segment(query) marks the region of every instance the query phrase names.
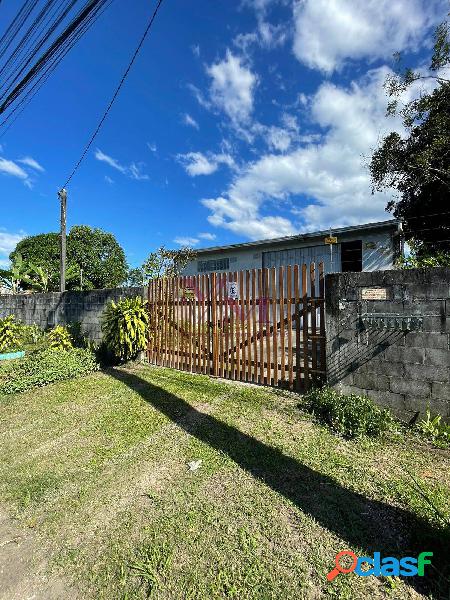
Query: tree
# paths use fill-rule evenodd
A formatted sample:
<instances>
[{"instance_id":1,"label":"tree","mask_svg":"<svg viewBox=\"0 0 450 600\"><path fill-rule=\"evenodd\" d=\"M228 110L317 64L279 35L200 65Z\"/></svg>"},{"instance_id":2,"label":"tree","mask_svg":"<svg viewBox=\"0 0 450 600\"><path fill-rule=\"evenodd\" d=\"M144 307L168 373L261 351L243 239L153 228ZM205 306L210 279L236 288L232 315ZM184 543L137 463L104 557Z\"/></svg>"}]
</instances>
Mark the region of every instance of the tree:
<instances>
[{"instance_id":1,"label":"tree","mask_svg":"<svg viewBox=\"0 0 450 600\"><path fill-rule=\"evenodd\" d=\"M142 270L147 280L155 279L161 277L171 277L178 276L194 257L196 252L191 248L187 247L183 247L177 250L171 250L161 246L157 251L150 253L148 257L142 266Z\"/></svg>"},{"instance_id":2,"label":"tree","mask_svg":"<svg viewBox=\"0 0 450 600\"><path fill-rule=\"evenodd\" d=\"M416 264L433 262L439 257L439 264L447 262L450 251L450 210L448 203L450 192L450 81L445 74L445 70L450 64L449 24L445 21L436 28L434 39L434 50L428 72L415 72L408 68L387 78L385 85L390 101L388 105L388 115L400 114L406 133L404 137L395 131L385 136L371 158L370 171L374 190L397 189L398 196L387 204L387 210L403 221L406 240L410 241L413 247ZM402 105L401 100L410 92L413 85L422 87L418 96Z\"/></svg>"},{"instance_id":3,"label":"tree","mask_svg":"<svg viewBox=\"0 0 450 600\"><path fill-rule=\"evenodd\" d=\"M14 262L9 270L0 269L0 281L6 288L11 290L12 293L18 293L28 280L28 267L20 253L17 253Z\"/></svg>"},{"instance_id":4,"label":"tree","mask_svg":"<svg viewBox=\"0 0 450 600\"><path fill-rule=\"evenodd\" d=\"M113 234L105 232L100 229L83 226L73 226L68 236L67 247L68 263L76 266L79 270L79 279L76 284L79 290L81 283L81 272L82 270L83 289L94 289L113 288L121 285L127 278L128 267L123 249L118 243Z\"/></svg>"},{"instance_id":5,"label":"tree","mask_svg":"<svg viewBox=\"0 0 450 600\"><path fill-rule=\"evenodd\" d=\"M127 264L124 252L112 234L86 226L73 226L67 238L67 264L66 277L67 289L99 289L119 286L124 282L127 276ZM60 248L58 233L50 233L27 237L18 243L15 250L9 255L14 268L20 255L23 262L31 272L31 276L23 280L23 289L37 289L51 291L59 289Z\"/></svg>"}]
</instances>

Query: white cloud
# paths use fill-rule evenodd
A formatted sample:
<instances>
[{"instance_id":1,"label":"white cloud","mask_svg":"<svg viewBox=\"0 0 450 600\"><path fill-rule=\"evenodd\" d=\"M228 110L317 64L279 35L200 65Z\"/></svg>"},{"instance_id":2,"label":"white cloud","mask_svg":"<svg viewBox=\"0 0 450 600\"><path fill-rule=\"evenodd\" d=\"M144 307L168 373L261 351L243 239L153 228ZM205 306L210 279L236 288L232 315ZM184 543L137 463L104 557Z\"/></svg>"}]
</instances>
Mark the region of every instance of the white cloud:
<instances>
[{"instance_id":1,"label":"white cloud","mask_svg":"<svg viewBox=\"0 0 450 600\"><path fill-rule=\"evenodd\" d=\"M200 46L198 45L194 45L190 47L195 57L196 55L197 59L200 55Z\"/></svg>"},{"instance_id":2,"label":"white cloud","mask_svg":"<svg viewBox=\"0 0 450 600\"><path fill-rule=\"evenodd\" d=\"M132 163L129 167L129 176L133 179L139 181L144 181L149 180L149 176L146 174L142 172L142 168L145 166L144 163Z\"/></svg>"},{"instance_id":3,"label":"white cloud","mask_svg":"<svg viewBox=\"0 0 450 600\"><path fill-rule=\"evenodd\" d=\"M415 50L423 44L425 30L445 14L445 0L429 0L425 3L421 0L295 0L294 5L295 32L294 37L294 52L297 58L310 67L329 73L341 68L348 59L366 59L370 61L390 58L394 52L401 50Z\"/></svg>"},{"instance_id":4,"label":"white cloud","mask_svg":"<svg viewBox=\"0 0 450 600\"><path fill-rule=\"evenodd\" d=\"M112 178L107 175L105 175L104 179L106 183L110 184L110 185L114 184L114 180Z\"/></svg>"},{"instance_id":5,"label":"white cloud","mask_svg":"<svg viewBox=\"0 0 450 600\"><path fill-rule=\"evenodd\" d=\"M9 233L0 229L0 265L4 267L9 267L9 254L14 250L16 246L25 236L24 232L14 233Z\"/></svg>"},{"instance_id":6,"label":"white cloud","mask_svg":"<svg viewBox=\"0 0 450 600\"><path fill-rule=\"evenodd\" d=\"M181 236L180 237L176 237L173 241L177 244L181 246L187 246L191 247L196 245L200 242L197 238L191 237L185 236L187 237Z\"/></svg>"},{"instance_id":7,"label":"white cloud","mask_svg":"<svg viewBox=\"0 0 450 600\"><path fill-rule=\"evenodd\" d=\"M201 239L212 241L216 239L216 235L212 233L208 232L203 232L205 233L199 233L198 236Z\"/></svg>"},{"instance_id":8,"label":"white cloud","mask_svg":"<svg viewBox=\"0 0 450 600\"><path fill-rule=\"evenodd\" d=\"M21 179L25 181L28 179L28 174L16 163L10 160L5 159L0 157L0 172L4 174L13 176Z\"/></svg>"},{"instance_id":9,"label":"white cloud","mask_svg":"<svg viewBox=\"0 0 450 600\"><path fill-rule=\"evenodd\" d=\"M23 183L28 189L33 189L33 182L28 173L16 162L0 157L0 174L8 175L20 179Z\"/></svg>"},{"instance_id":10,"label":"white cloud","mask_svg":"<svg viewBox=\"0 0 450 600\"><path fill-rule=\"evenodd\" d=\"M311 120L324 131L319 142L312 142L283 154L266 154L240 171L224 194L216 198L203 199L202 203L212 212L208 219L212 225L223 227L250 238L274 237L293 233L300 230L311 230L389 218L384 209L388 198L386 194L378 193L372 196L368 170L364 163L363 156L369 156L383 134L393 129L402 130L400 121L396 119L387 120L385 116L386 100L383 83L389 70L385 67L370 71L361 81L352 83L347 89L328 83L322 84L311 100ZM282 206L286 210L291 210L292 218L261 216L263 205L267 210Z\"/></svg>"},{"instance_id":11,"label":"white cloud","mask_svg":"<svg viewBox=\"0 0 450 600\"><path fill-rule=\"evenodd\" d=\"M155 143L147 142L147 146L150 150L151 152L156 153L157 151L157 145Z\"/></svg>"},{"instance_id":12,"label":"white cloud","mask_svg":"<svg viewBox=\"0 0 450 600\"><path fill-rule=\"evenodd\" d=\"M226 58L219 62L207 67L207 73L211 77L210 96L213 105L226 113L233 123L237 125L248 121L253 110L254 91L257 84L257 77L250 69L243 64L243 59L235 55L227 49Z\"/></svg>"},{"instance_id":13,"label":"white cloud","mask_svg":"<svg viewBox=\"0 0 450 600\"><path fill-rule=\"evenodd\" d=\"M45 172L45 170L34 158L30 157L25 157L17 161L32 168L37 171L41 172Z\"/></svg>"},{"instance_id":14,"label":"white cloud","mask_svg":"<svg viewBox=\"0 0 450 600\"><path fill-rule=\"evenodd\" d=\"M177 155L177 158L184 167L187 173L192 177L200 175L209 175L215 172L222 163L232 168L236 165L231 155L224 153L219 154L209 153L206 155L200 152L189 152L189 153Z\"/></svg>"},{"instance_id":15,"label":"white cloud","mask_svg":"<svg viewBox=\"0 0 450 600\"><path fill-rule=\"evenodd\" d=\"M198 130L199 128L198 122L192 117L187 113L186 112L183 116L183 123L188 126L192 127Z\"/></svg>"},{"instance_id":16,"label":"white cloud","mask_svg":"<svg viewBox=\"0 0 450 600\"><path fill-rule=\"evenodd\" d=\"M95 152L95 158L99 161L104 162L113 168L124 174L126 173L127 169L126 167L122 165L115 159L104 153L98 148Z\"/></svg>"},{"instance_id":17,"label":"white cloud","mask_svg":"<svg viewBox=\"0 0 450 600\"><path fill-rule=\"evenodd\" d=\"M106 154L99 149L96 149L94 156L98 160L107 164L116 170L132 179L139 181L145 181L149 179L148 175L142 172L142 170L145 164L141 162L137 163L133 162L128 166L122 165L119 161L112 157Z\"/></svg>"}]
</instances>

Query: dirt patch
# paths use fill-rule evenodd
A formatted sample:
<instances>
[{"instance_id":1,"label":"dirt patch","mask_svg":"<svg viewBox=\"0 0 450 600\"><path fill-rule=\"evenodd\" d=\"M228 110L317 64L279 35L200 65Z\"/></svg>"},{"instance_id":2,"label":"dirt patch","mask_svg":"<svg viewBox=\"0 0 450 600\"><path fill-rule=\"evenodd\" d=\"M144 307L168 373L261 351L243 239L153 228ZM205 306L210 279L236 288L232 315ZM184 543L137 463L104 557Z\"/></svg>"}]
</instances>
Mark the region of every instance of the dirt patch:
<instances>
[{"instance_id":1,"label":"dirt patch","mask_svg":"<svg viewBox=\"0 0 450 600\"><path fill-rule=\"evenodd\" d=\"M7 514L4 508L0 506L0 600L78 600L79 596L64 579L48 572L48 557L43 546L33 531L22 528L17 521Z\"/></svg>"}]
</instances>

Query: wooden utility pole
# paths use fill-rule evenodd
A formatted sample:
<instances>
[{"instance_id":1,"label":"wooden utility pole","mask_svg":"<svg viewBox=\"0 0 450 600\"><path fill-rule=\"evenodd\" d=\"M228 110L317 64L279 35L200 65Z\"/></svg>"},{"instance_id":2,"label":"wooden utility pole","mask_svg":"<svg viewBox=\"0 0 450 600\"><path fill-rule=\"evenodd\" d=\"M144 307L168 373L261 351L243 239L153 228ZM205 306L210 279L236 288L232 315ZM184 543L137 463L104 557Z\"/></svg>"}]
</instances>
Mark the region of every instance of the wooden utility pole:
<instances>
[{"instance_id":1,"label":"wooden utility pole","mask_svg":"<svg viewBox=\"0 0 450 600\"><path fill-rule=\"evenodd\" d=\"M66 228L67 206L67 192L65 189L61 189L58 193L58 196L60 200L60 291L63 292L65 291L65 284L66 262Z\"/></svg>"}]
</instances>

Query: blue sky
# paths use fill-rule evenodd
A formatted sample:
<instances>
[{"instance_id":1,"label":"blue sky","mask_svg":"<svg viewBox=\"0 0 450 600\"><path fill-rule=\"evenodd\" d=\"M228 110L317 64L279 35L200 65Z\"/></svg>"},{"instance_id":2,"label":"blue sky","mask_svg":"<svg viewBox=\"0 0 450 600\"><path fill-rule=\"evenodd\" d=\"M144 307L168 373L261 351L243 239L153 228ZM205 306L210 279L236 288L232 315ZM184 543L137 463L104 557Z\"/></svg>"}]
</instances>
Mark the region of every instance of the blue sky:
<instances>
[{"instance_id":1,"label":"blue sky","mask_svg":"<svg viewBox=\"0 0 450 600\"><path fill-rule=\"evenodd\" d=\"M117 101L87 157L69 187L68 225L86 224L113 232L124 248L131 266L139 265L150 251L163 244L172 248L184 243L202 247L384 219L387 194L372 195L366 162L381 136L389 130L402 128L398 119L385 119L386 99L382 84L392 66L392 53L402 51L409 64L423 68L430 53L430 31L448 12L447 0L165 0L153 29ZM0 142L0 264L7 264L7 255L22 236L57 230L59 213L57 191L67 178L102 113L144 29L150 10L149 0L116 0L63 62ZM17 9L17 0L4 0L0 7L0 32Z\"/></svg>"}]
</instances>

